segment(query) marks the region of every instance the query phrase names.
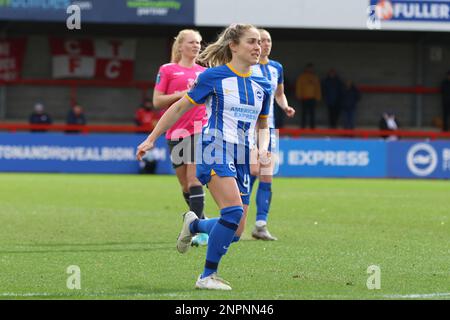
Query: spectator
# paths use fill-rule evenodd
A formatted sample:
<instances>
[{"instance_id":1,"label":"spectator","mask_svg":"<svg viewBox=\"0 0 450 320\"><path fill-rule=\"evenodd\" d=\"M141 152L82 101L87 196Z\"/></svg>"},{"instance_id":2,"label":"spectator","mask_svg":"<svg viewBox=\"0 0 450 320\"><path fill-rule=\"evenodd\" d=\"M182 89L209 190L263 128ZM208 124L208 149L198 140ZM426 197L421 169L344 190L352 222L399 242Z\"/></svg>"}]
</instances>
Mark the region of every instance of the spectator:
<instances>
[{"instance_id":1,"label":"spectator","mask_svg":"<svg viewBox=\"0 0 450 320\"><path fill-rule=\"evenodd\" d=\"M343 88L343 84L341 80L334 69L330 69L326 77L322 82L322 91L324 96L324 100L326 105L328 109L329 125L330 128L337 128L338 123L341 110L341 97Z\"/></svg>"},{"instance_id":2,"label":"spectator","mask_svg":"<svg viewBox=\"0 0 450 320\"><path fill-rule=\"evenodd\" d=\"M296 84L296 97L300 102L302 108L301 123L301 127L305 129L307 122L307 118L309 118L309 124L310 128L315 129L315 109L318 103L321 99L321 92L320 81L318 77L314 71L314 65L310 62L305 68L304 72L298 77Z\"/></svg>"},{"instance_id":3,"label":"spectator","mask_svg":"<svg viewBox=\"0 0 450 320\"><path fill-rule=\"evenodd\" d=\"M144 126L147 128L149 128L148 131L152 131L160 117L158 112L156 112L151 99L146 98L140 108L136 111L135 116L135 124L138 126Z\"/></svg>"},{"instance_id":4,"label":"spectator","mask_svg":"<svg viewBox=\"0 0 450 320\"><path fill-rule=\"evenodd\" d=\"M342 94L341 104L344 117L344 128L353 130L355 127L355 116L356 112L357 104L360 99L360 93L358 89L351 80L347 80L343 89Z\"/></svg>"},{"instance_id":5,"label":"spectator","mask_svg":"<svg viewBox=\"0 0 450 320\"><path fill-rule=\"evenodd\" d=\"M379 122L379 129L384 131L388 130L389 131L394 131L399 129L399 124L394 113L390 112L384 112L381 117L381 118ZM391 135L387 136L388 135L382 135L383 138L389 140L396 140L399 138L395 135Z\"/></svg>"},{"instance_id":6,"label":"spectator","mask_svg":"<svg viewBox=\"0 0 450 320\"><path fill-rule=\"evenodd\" d=\"M83 109L79 104L75 104L68 113L66 123L68 125L86 125L87 122L84 113ZM76 133L80 132L80 130L67 130L66 133Z\"/></svg>"},{"instance_id":7,"label":"spectator","mask_svg":"<svg viewBox=\"0 0 450 320\"><path fill-rule=\"evenodd\" d=\"M450 69L447 73L447 77L443 81L441 85L442 100L443 110L443 131L449 131L449 127L450 105Z\"/></svg>"},{"instance_id":8,"label":"spectator","mask_svg":"<svg viewBox=\"0 0 450 320\"><path fill-rule=\"evenodd\" d=\"M50 115L44 111L44 105L41 103L36 103L34 106L34 110L32 114L30 115L29 119L29 123L34 125L48 125L52 124L52 119ZM44 129L33 129L32 132L45 132L48 130Z\"/></svg>"}]
</instances>

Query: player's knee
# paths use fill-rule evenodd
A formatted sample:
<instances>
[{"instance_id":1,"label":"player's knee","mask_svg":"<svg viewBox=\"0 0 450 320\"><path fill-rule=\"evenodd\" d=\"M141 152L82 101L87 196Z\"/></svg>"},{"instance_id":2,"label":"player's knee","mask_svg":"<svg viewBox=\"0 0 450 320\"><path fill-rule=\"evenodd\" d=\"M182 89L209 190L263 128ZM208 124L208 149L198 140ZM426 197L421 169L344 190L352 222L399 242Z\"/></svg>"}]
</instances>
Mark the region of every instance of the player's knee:
<instances>
[{"instance_id":1,"label":"player's knee","mask_svg":"<svg viewBox=\"0 0 450 320\"><path fill-rule=\"evenodd\" d=\"M221 219L236 226L236 230L240 222L243 215L243 207L241 206L234 206L230 207L224 208L221 211Z\"/></svg>"}]
</instances>

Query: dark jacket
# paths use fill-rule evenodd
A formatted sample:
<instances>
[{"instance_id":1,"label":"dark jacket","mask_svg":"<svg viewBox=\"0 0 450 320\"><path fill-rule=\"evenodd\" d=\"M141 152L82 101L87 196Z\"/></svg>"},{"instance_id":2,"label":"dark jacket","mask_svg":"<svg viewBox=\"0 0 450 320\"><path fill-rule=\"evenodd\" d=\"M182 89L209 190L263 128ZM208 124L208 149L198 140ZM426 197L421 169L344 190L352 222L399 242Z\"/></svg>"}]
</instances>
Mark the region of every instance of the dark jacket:
<instances>
[{"instance_id":1,"label":"dark jacket","mask_svg":"<svg viewBox=\"0 0 450 320\"><path fill-rule=\"evenodd\" d=\"M360 93L356 86L353 85L349 88L344 88L343 92L342 93L342 98L341 103L343 108L346 109L353 109L355 108L357 103L360 99Z\"/></svg>"},{"instance_id":2,"label":"dark jacket","mask_svg":"<svg viewBox=\"0 0 450 320\"><path fill-rule=\"evenodd\" d=\"M335 76L337 77L327 77L322 80L322 94L323 94L326 105L331 106L338 106L342 97L343 84L339 77Z\"/></svg>"},{"instance_id":3,"label":"dark jacket","mask_svg":"<svg viewBox=\"0 0 450 320\"><path fill-rule=\"evenodd\" d=\"M77 115L71 110L68 114L67 116L66 123L69 125L85 125L86 123L86 119L84 115L85 114L81 114Z\"/></svg>"},{"instance_id":4,"label":"dark jacket","mask_svg":"<svg viewBox=\"0 0 450 320\"><path fill-rule=\"evenodd\" d=\"M49 114L45 113L35 113L35 112L31 114L29 118L29 123L32 124L52 124L52 119Z\"/></svg>"}]
</instances>

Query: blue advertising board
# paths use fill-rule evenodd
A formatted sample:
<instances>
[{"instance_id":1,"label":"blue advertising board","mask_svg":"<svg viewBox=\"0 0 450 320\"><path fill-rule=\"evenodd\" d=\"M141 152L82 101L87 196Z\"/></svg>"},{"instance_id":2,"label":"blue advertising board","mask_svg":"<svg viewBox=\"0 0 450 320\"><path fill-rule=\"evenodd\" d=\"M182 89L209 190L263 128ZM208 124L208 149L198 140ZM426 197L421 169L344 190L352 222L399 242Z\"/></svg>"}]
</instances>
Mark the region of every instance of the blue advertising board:
<instances>
[{"instance_id":1,"label":"blue advertising board","mask_svg":"<svg viewBox=\"0 0 450 320\"><path fill-rule=\"evenodd\" d=\"M279 164L275 170L275 176L294 177L337 177L360 178L393 178L450 179L450 141L417 142L411 141L394 141L355 139L302 139L280 138L278 146ZM0 133L0 172L53 172L76 173L120 173L133 174L141 172L143 163L136 160L136 148L146 138L146 134L75 134L53 133ZM174 174L165 137L160 137L156 142L154 149L146 155L146 159L156 161L156 174Z\"/></svg>"},{"instance_id":2,"label":"blue advertising board","mask_svg":"<svg viewBox=\"0 0 450 320\"><path fill-rule=\"evenodd\" d=\"M10 20L58 22L65 22L71 14L66 12L70 5L77 5L81 11L81 22L104 23L156 24L189 25L194 25L194 10L195 0L172 0L168 1L152 0L92 0L88 1L80 0L0 0L0 20Z\"/></svg>"},{"instance_id":3,"label":"blue advertising board","mask_svg":"<svg viewBox=\"0 0 450 320\"><path fill-rule=\"evenodd\" d=\"M54 172L77 173L139 173L142 163L136 160L136 148L147 136L143 134L87 134L41 133L0 133L0 171L7 172ZM164 136L157 140L155 148L150 155L157 161L156 173L163 174L169 174L173 173L169 156L169 151Z\"/></svg>"},{"instance_id":4,"label":"blue advertising board","mask_svg":"<svg viewBox=\"0 0 450 320\"><path fill-rule=\"evenodd\" d=\"M387 142L388 154L388 176L394 178L425 178L450 179L450 141L422 142L416 142L396 141L394 142Z\"/></svg>"},{"instance_id":5,"label":"blue advertising board","mask_svg":"<svg viewBox=\"0 0 450 320\"><path fill-rule=\"evenodd\" d=\"M282 176L297 177L377 177L381 178L386 176L386 146L384 141L349 139L289 139L285 138L279 140L280 162L277 175Z\"/></svg>"},{"instance_id":6,"label":"blue advertising board","mask_svg":"<svg viewBox=\"0 0 450 320\"><path fill-rule=\"evenodd\" d=\"M427 22L450 23L450 0L370 0L370 5L374 6L375 10L375 13L380 20L385 21L394 21L423 22Z\"/></svg>"}]
</instances>

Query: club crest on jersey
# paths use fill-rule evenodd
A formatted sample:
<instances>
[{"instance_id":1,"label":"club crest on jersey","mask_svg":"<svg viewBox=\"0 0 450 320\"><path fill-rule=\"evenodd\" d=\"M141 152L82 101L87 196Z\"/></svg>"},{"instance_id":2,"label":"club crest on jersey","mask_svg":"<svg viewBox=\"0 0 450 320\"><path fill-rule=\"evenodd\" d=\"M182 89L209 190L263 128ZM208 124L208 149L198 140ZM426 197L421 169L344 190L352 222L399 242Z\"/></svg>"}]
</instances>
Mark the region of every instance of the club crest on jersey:
<instances>
[{"instance_id":1,"label":"club crest on jersey","mask_svg":"<svg viewBox=\"0 0 450 320\"><path fill-rule=\"evenodd\" d=\"M258 90L256 92L256 96L259 101L262 101L263 100L263 96L264 96L262 91Z\"/></svg>"},{"instance_id":2,"label":"club crest on jersey","mask_svg":"<svg viewBox=\"0 0 450 320\"><path fill-rule=\"evenodd\" d=\"M229 169L233 172L236 172L236 170L235 166L233 162L230 162L228 165Z\"/></svg>"}]
</instances>

